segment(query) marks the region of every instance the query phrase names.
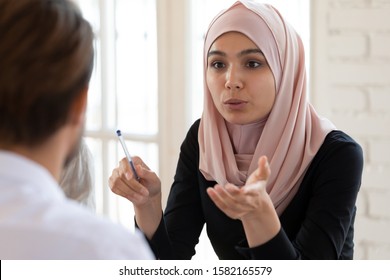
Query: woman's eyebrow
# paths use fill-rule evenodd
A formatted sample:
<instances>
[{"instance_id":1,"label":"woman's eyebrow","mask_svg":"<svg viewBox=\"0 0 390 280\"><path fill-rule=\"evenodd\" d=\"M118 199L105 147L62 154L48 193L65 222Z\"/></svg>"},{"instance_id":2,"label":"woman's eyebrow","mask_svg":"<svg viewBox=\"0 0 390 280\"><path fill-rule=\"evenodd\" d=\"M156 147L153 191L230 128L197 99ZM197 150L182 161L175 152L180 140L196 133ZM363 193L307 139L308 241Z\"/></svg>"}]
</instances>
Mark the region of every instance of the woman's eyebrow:
<instances>
[{"instance_id":1,"label":"woman's eyebrow","mask_svg":"<svg viewBox=\"0 0 390 280\"><path fill-rule=\"evenodd\" d=\"M264 56L263 52L259 49L255 48L253 49L246 49L241 51L237 56L239 57L250 54L256 53L261 55ZM212 50L211 52L210 50L207 56L208 57L215 55L224 56L226 56L226 53L223 52L218 50Z\"/></svg>"},{"instance_id":2,"label":"woman's eyebrow","mask_svg":"<svg viewBox=\"0 0 390 280\"><path fill-rule=\"evenodd\" d=\"M226 53L222 52L223 51L214 50L213 51L209 51L207 57L214 56L212 55L226 56Z\"/></svg>"},{"instance_id":3,"label":"woman's eyebrow","mask_svg":"<svg viewBox=\"0 0 390 280\"><path fill-rule=\"evenodd\" d=\"M241 51L238 55L238 56L242 56L254 53L260 54L260 55L264 56L263 52L259 49L256 48L252 49L248 49Z\"/></svg>"}]
</instances>

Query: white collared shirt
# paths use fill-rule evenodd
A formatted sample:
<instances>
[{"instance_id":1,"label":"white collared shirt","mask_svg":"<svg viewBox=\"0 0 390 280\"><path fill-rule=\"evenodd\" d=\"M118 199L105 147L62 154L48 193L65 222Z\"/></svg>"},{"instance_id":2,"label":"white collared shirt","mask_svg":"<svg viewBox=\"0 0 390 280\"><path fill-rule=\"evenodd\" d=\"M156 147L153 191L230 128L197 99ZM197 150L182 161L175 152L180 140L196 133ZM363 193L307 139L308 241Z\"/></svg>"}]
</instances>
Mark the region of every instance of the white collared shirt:
<instances>
[{"instance_id":1,"label":"white collared shirt","mask_svg":"<svg viewBox=\"0 0 390 280\"><path fill-rule=\"evenodd\" d=\"M77 203L66 198L58 184L47 170L35 162L16 154L0 150L0 259L60 259L64 260L75 259L135 259L140 260L155 259L143 235L138 231L132 233L123 227L95 214Z\"/></svg>"}]
</instances>

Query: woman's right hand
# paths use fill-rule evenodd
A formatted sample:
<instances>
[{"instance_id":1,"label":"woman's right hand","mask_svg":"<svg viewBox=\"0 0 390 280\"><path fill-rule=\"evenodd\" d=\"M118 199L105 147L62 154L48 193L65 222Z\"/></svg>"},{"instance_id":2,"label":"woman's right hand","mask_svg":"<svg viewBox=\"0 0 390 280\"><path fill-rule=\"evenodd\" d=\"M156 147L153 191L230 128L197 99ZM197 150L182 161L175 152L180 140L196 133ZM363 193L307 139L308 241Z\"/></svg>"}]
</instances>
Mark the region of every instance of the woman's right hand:
<instances>
[{"instance_id":1,"label":"woman's right hand","mask_svg":"<svg viewBox=\"0 0 390 280\"><path fill-rule=\"evenodd\" d=\"M130 200L134 206L135 216L138 226L144 233L148 239L152 238L159 225L162 218L161 191L161 182L158 176L138 157L133 157L132 160L135 166L138 175L140 179L138 182L134 176L127 158L123 158L119 163L119 166L114 169L109 179L109 184L110 188L114 193Z\"/></svg>"},{"instance_id":2,"label":"woman's right hand","mask_svg":"<svg viewBox=\"0 0 390 280\"><path fill-rule=\"evenodd\" d=\"M109 185L112 192L129 200L133 203L135 207L141 207L151 202L151 200L161 197L161 182L158 176L143 162L141 158L137 157L132 158L134 164L140 180L138 182L135 178L127 158L125 157L120 161L118 166L113 170L109 180Z\"/></svg>"}]
</instances>

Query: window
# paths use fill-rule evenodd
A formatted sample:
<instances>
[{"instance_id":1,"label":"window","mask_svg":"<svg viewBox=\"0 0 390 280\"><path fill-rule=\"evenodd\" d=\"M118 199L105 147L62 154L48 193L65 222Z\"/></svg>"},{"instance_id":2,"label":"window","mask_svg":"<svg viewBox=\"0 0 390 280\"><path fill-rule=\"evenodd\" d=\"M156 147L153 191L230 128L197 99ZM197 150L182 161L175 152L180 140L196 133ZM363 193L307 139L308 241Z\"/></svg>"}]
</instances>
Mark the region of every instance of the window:
<instances>
[{"instance_id":1,"label":"window","mask_svg":"<svg viewBox=\"0 0 390 280\"><path fill-rule=\"evenodd\" d=\"M111 193L108 187L108 178L112 169L124 155L117 141L115 130L120 129L127 143L130 153L141 156L154 171L159 172L158 159L157 76L156 9L154 0L135 1L119 0L114 1L78 0L79 4L84 14L93 26L96 38L96 54L95 69L90 85L87 116L86 139L95 159L97 211L113 219L122 223L129 228L133 228L132 209L131 204L126 200Z\"/></svg>"},{"instance_id":2,"label":"window","mask_svg":"<svg viewBox=\"0 0 390 280\"><path fill-rule=\"evenodd\" d=\"M95 181L98 213L105 215L133 230L133 210L130 202L111 193L108 186L108 179L112 170L124 155L115 135L116 129L121 129L131 154L141 156L144 160L160 177L162 181L164 202L167 196L172 182L180 145L190 125L201 116L203 101L202 59L204 34L210 21L217 12L235 2L234 0L77 0L86 18L92 23L96 36L96 62L89 93L86 133L87 143L95 157ZM309 0L270 0L266 2L274 5L300 33L306 47L307 62L309 58ZM215 259L216 257L203 231L194 259Z\"/></svg>"}]
</instances>

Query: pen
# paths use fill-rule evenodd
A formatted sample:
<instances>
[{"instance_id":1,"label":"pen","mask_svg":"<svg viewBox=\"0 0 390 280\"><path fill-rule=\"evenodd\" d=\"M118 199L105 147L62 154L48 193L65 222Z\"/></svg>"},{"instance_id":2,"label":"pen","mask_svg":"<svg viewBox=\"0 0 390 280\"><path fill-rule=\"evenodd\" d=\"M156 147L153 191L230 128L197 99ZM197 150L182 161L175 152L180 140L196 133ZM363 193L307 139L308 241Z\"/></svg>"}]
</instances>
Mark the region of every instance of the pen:
<instances>
[{"instance_id":1,"label":"pen","mask_svg":"<svg viewBox=\"0 0 390 280\"><path fill-rule=\"evenodd\" d=\"M122 135L120 130L117 130L116 132L123 149L126 156L130 165L134 175L137 181L141 180L137 173L133 163L132 158L129 153L127 149L127 147L125 143Z\"/></svg>"}]
</instances>

